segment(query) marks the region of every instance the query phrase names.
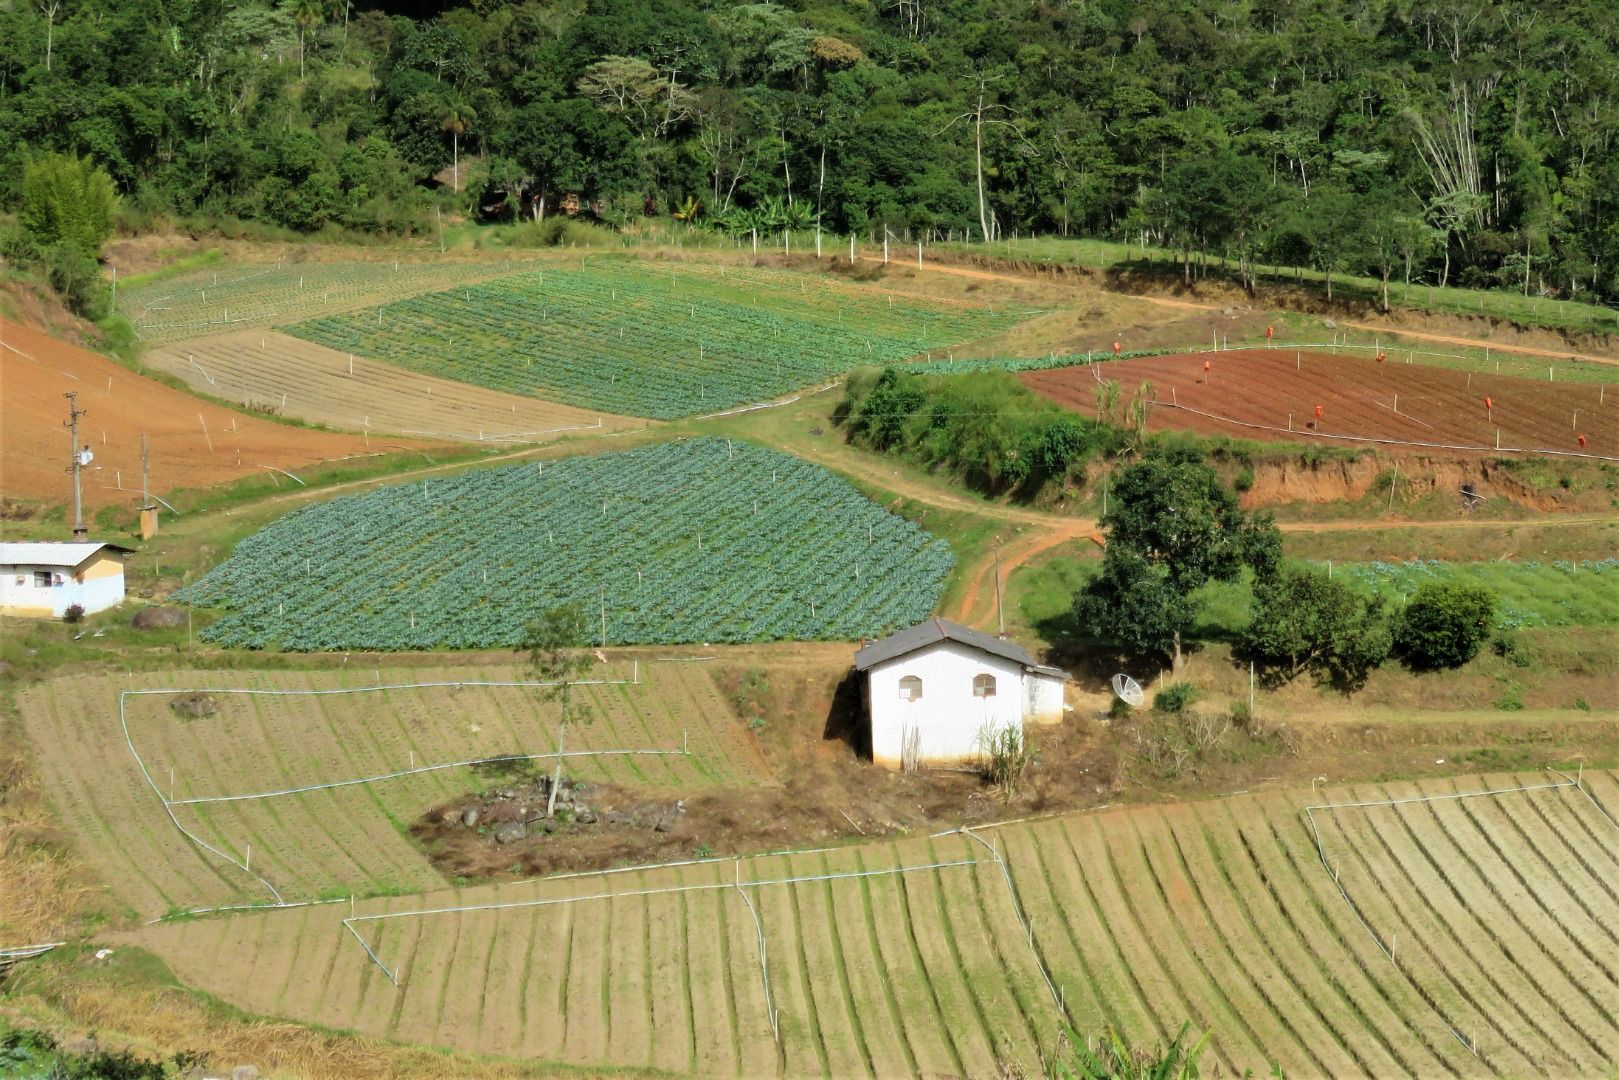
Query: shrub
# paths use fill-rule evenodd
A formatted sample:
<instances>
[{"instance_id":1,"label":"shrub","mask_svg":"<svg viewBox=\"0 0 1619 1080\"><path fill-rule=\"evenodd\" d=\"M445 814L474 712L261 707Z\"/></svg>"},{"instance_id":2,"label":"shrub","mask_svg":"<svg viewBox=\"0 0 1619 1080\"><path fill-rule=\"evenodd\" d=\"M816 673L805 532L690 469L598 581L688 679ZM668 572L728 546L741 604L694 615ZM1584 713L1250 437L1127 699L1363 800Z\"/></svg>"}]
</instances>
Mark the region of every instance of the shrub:
<instances>
[{"instance_id":1,"label":"shrub","mask_svg":"<svg viewBox=\"0 0 1619 1080\"><path fill-rule=\"evenodd\" d=\"M21 227L42 247L65 244L93 261L110 232L117 209L118 197L110 176L90 159L52 153L44 155L24 165L22 181L22 203L17 217Z\"/></svg>"},{"instance_id":2,"label":"shrub","mask_svg":"<svg viewBox=\"0 0 1619 1080\"><path fill-rule=\"evenodd\" d=\"M1016 795L1025 771L1033 760L1033 752L1021 729L1014 726L994 728L987 726L978 736L982 757L981 770L985 780L996 787L1004 801L1011 801Z\"/></svg>"},{"instance_id":3,"label":"shrub","mask_svg":"<svg viewBox=\"0 0 1619 1080\"><path fill-rule=\"evenodd\" d=\"M1176 682L1155 693L1152 706L1154 711L1166 713L1181 713L1198 698L1199 692L1192 684L1184 682Z\"/></svg>"},{"instance_id":4,"label":"shrub","mask_svg":"<svg viewBox=\"0 0 1619 1080\"><path fill-rule=\"evenodd\" d=\"M1400 615L1394 633L1394 648L1413 670L1434 670L1457 667L1471 661L1489 635L1495 611L1495 596L1483 587L1450 581L1436 581L1419 586Z\"/></svg>"},{"instance_id":5,"label":"shrub","mask_svg":"<svg viewBox=\"0 0 1619 1080\"><path fill-rule=\"evenodd\" d=\"M86 611L82 605L76 603L68 606L64 611L62 619L65 623L72 624L76 624L83 620Z\"/></svg>"}]
</instances>

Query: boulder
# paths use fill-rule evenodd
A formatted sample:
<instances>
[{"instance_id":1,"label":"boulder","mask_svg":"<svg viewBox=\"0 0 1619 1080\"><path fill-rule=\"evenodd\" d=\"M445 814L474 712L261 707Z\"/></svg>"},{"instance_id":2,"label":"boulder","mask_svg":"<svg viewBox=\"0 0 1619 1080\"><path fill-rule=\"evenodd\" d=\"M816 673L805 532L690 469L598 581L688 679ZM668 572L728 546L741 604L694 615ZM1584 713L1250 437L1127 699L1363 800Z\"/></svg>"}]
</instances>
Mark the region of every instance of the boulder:
<instances>
[{"instance_id":1,"label":"boulder","mask_svg":"<svg viewBox=\"0 0 1619 1080\"><path fill-rule=\"evenodd\" d=\"M260 1072L256 1066L250 1065L242 1065L234 1067L231 1074L231 1080L259 1080Z\"/></svg>"},{"instance_id":2,"label":"boulder","mask_svg":"<svg viewBox=\"0 0 1619 1080\"><path fill-rule=\"evenodd\" d=\"M460 816L461 824L469 828L474 827L478 824L480 815L477 807L468 807Z\"/></svg>"},{"instance_id":3,"label":"boulder","mask_svg":"<svg viewBox=\"0 0 1619 1080\"><path fill-rule=\"evenodd\" d=\"M575 810L575 820L578 824L585 825L591 825L597 823L598 818L594 811L582 804L577 804Z\"/></svg>"},{"instance_id":4,"label":"boulder","mask_svg":"<svg viewBox=\"0 0 1619 1080\"><path fill-rule=\"evenodd\" d=\"M176 696L170 703L170 708L185 717L195 719L210 717L218 712L218 703L211 695L204 692L197 691Z\"/></svg>"},{"instance_id":5,"label":"boulder","mask_svg":"<svg viewBox=\"0 0 1619 1080\"><path fill-rule=\"evenodd\" d=\"M181 609L169 607L154 606L145 608L135 614L131 623L132 627L138 630L175 629L187 626L187 613Z\"/></svg>"},{"instance_id":6,"label":"boulder","mask_svg":"<svg viewBox=\"0 0 1619 1080\"><path fill-rule=\"evenodd\" d=\"M527 828L521 821L514 821L502 825L495 831L495 841L500 844L508 844L520 841L527 837Z\"/></svg>"}]
</instances>

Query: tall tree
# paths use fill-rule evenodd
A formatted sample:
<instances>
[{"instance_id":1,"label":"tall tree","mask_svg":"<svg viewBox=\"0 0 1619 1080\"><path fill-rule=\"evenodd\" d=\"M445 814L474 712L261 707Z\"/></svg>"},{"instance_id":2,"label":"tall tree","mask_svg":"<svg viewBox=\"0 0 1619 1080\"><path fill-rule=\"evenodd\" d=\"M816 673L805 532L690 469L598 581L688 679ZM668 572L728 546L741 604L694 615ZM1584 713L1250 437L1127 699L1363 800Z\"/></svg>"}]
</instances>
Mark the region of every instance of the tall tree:
<instances>
[{"instance_id":1,"label":"tall tree","mask_svg":"<svg viewBox=\"0 0 1619 1080\"><path fill-rule=\"evenodd\" d=\"M1123 643L1134 650L1166 653L1174 671L1181 666L1184 634L1190 629L1196 610L1190 594L1210 581L1234 581L1246 565L1268 574L1279 562L1280 536L1269 518L1247 514L1239 508L1235 497L1193 450L1180 448L1153 454L1121 471L1112 483L1110 509L1100 522L1107 535L1101 576L1076 597L1075 606L1080 625L1093 627L1098 637Z\"/></svg>"},{"instance_id":2,"label":"tall tree","mask_svg":"<svg viewBox=\"0 0 1619 1080\"><path fill-rule=\"evenodd\" d=\"M592 664L592 658L586 647L588 640L588 621L582 606L577 603L548 608L528 623L522 645L533 679L542 685L538 689L542 700L558 702L560 707L556 765L547 808L548 816L553 814L561 780L567 728L570 721L588 722L592 717L588 709L577 708L573 701L575 685Z\"/></svg>"}]
</instances>

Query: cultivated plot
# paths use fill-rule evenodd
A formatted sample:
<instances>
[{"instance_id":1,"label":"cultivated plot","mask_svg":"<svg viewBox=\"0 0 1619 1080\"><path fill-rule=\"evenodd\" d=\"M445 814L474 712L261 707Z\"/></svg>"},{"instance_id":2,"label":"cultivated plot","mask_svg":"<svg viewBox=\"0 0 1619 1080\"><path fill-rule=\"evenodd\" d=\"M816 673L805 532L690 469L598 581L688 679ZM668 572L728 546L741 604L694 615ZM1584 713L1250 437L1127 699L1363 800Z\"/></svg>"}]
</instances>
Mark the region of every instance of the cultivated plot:
<instances>
[{"instance_id":1,"label":"cultivated plot","mask_svg":"<svg viewBox=\"0 0 1619 1080\"><path fill-rule=\"evenodd\" d=\"M127 314L144 343L157 344L252 327L263 327L364 307L452 285L479 281L543 265L539 260L464 260L443 258L430 261L403 260L359 262L248 264L189 273L119 290L119 309Z\"/></svg>"},{"instance_id":2,"label":"cultivated plot","mask_svg":"<svg viewBox=\"0 0 1619 1080\"><path fill-rule=\"evenodd\" d=\"M653 644L859 638L883 633L925 618L935 606L954 560L946 543L877 505L825 468L751 444L708 438L468 473L422 483L395 486L301 508L239 544L230 559L175 596L189 603L226 608L227 614L202 632L206 639L235 647L309 650L509 647L521 641L524 624L542 610L568 601L585 605L607 642Z\"/></svg>"},{"instance_id":3,"label":"cultivated plot","mask_svg":"<svg viewBox=\"0 0 1619 1080\"><path fill-rule=\"evenodd\" d=\"M446 884L408 836L408 827L429 807L500 782L470 767L442 768L452 763L556 751L558 706L540 702L533 687L476 684L525 679L521 669L412 669L407 672L175 672L129 679L110 676L51 681L23 695L23 715L60 813L120 900L146 916L175 908L434 889ZM769 774L752 737L736 722L701 664L658 662L605 665L578 694L595 719L569 729L567 773L585 780L675 791L764 782ZM194 718L171 707L182 690L205 689L214 711Z\"/></svg>"},{"instance_id":4,"label":"cultivated plot","mask_svg":"<svg viewBox=\"0 0 1619 1080\"><path fill-rule=\"evenodd\" d=\"M1058 1012L1023 933L1013 897L988 845L953 836L886 845L531 882L371 901L350 908L340 905L151 927L132 938L162 955L180 976L252 1011L318 1021L391 1038L584 1066L656 1067L699 1075L990 1075L1002 1060L1033 1061L1057 1038Z\"/></svg>"},{"instance_id":5,"label":"cultivated plot","mask_svg":"<svg viewBox=\"0 0 1619 1080\"><path fill-rule=\"evenodd\" d=\"M1309 793L1256 796L1041 819L973 833L820 852L484 887L345 905L149 927L133 938L159 952L182 977L252 1011L339 1023L368 1033L575 1064L651 1065L699 1075L987 1075L1005 1061L1034 1062L1053 1045L1060 1017L1082 1034L1114 1029L1136 1044L1170 1038L1185 1021L1213 1034L1206 1065L1236 1075L1279 1067L1288 1075L1610 1075L1616 1063L1614 934L1619 921L1619 828L1607 814L1619 799L1613 775L1585 775L1583 788L1568 784L1461 799L1445 796L1548 782L1545 777L1472 777L1338 793L1380 805L1314 810L1321 849L1302 810Z\"/></svg>"},{"instance_id":6,"label":"cultivated plot","mask_svg":"<svg viewBox=\"0 0 1619 1080\"><path fill-rule=\"evenodd\" d=\"M146 366L179 378L200 393L241 403L248 409L330 427L369 432L372 438L384 433L502 443L542 442L569 435L619 430L644 423L432 376L364 356L344 353L265 329L188 340L147 351L141 358Z\"/></svg>"},{"instance_id":7,"label":"cultivated plot","mask_svg":"<svg viewBox=\"0 0 1619 1080\"><path fill-rule=\"evenodd\" d=\"M1253 439L1323 442L1349 446L1375 444L1392 450L1521 450L1619 457L1619 391L1608 401L1608 386L1597 384L1530 380L1403 363L1397 351L1381 363L1362 355L1343 355L1321 350L1276 348L1152 357L1021 374L1020 379L1033 390L1081 413L1095 415L1098 381L1118 380L1126 397L1142 383L1152 384L1156 406L1148 426Z\"/></svg>"},{"instance_id":8,"label":"cultivated plot","mask_svg":"<svg viewBox=\"0 0 1619 1080\"><path fill-rule=\"evenodd\" d=\"M291 324L287 332L339 351L369 356L429 374L606 412L666 419L712 412L772 399L864 364L886 363L997 332L1019 317L1006 312L861 289L813 276L757 270L735 273L681 265L596 259L587 269L538 271L424 295L377 308Z\"/></svg>"}]
</instances>

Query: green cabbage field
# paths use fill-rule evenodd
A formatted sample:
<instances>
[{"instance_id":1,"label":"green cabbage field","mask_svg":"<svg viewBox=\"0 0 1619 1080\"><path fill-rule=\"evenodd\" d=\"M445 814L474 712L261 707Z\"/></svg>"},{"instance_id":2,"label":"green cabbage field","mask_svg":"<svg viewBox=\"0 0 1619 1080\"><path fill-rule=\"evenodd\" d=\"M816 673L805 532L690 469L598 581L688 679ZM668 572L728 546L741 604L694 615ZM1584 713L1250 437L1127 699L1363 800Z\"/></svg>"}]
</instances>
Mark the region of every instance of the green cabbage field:
<instances>
[{"instance_id":1,"label":"green cabbage field","mask_svg":"<svg viewBox=\"0 0 1619 1080\"><path fill-rule=\"evenodd\" d=\"M849 639L880 634L927 617L937 602L954 560L945 542L879 507L832 473L794 457L743 443L708 437L613 453L478 471L328 501L296 511L241 542L228 560L177 595L182 601L226 610L201 636L226 646L293 650L487 648L515 646L527 621L544 608L575 601L585 604L610 644Z\"/></svg>"},{"instance_id":2,"label":"green cabbage field","mask_svg":"<svg viewBox=\"0 0 1619 1080\"><path fill-rule=\"evenodd\" d=\"M1020 316L1016 313L886 293L799 274L749 269L727 270L604 260L579 270L542 270L423 295L365 310L311 319L286 327L287 332L318 344L446 378L612 413L666 419L718 411L776 397L863 364L886 363L993 334Z\"/></svg>"}]
</instances>

